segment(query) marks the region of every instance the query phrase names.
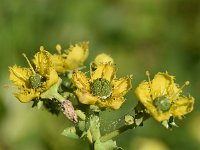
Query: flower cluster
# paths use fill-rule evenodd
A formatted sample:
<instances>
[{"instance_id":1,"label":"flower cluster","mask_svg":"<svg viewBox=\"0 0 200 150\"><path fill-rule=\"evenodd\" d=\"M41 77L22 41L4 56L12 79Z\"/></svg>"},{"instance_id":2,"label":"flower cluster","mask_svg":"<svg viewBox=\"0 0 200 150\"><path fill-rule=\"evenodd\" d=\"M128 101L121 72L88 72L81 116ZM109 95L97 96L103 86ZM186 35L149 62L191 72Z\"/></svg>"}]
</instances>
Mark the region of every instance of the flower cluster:
<instances>
[{"instance_id":1,"label":"flower cluster","mask_svg":"<svg viewBox=\"0 0 200 150\"><path fill-rule=\"evenodd\" d=\"M83 65L83 63L87 57L88 55L88 42L84 42L80 43L75 45L76 46L71 45L69 49L65 50L65 52L61 54L61 46L59 45L56 46L56 50L58 51L58 54L51 54L47 51L41 46L39 52L35 54L34 58L31 63L26 56L24 53L23 55L26 59L29 65L29 68L23 68L19 66L15 65L14 66L9 68L10 72L10 79L15 85L15 87L19 89L19 92L13 94L22 102L28 102L35 99L39 99L42 93L46 91L52 87L52 86L58 82L59 76L61 73L64 74L68 72L72 71Z\"/></svg>"},{"instance_id":2,"label":"flower cluster","mask_svg":"<svg viewBox=\"0 0 200 150\"><path fill-rule=\"evenodd\" d=\"M28 68L17 66L9 67L10 75L10 79L14 85L13 87L19 89L14 94L19 101L24 102L28 102L33 101L33 106L37 106L38 108L43 107L51 113L58 114L61 110L68 119L74 123L72 127L69 127L64 130L63 135L73 138L87 138L93 148L97 150L102 149L117 149L116 143L111 139L127 129L132 129L142 125L145 120L152 117L157 121L162 123L167 128L171 127L176 125L174 121L175 117L181 119L185 115L189 113L193 110L194 100L193 96L184 96L182 93L183 88L187 85L189 85L189 81L186 81L184 85L180 87L175 82L175 77L167 73L158 72L151 81L149 71L146 72L147 80L142 81L136 89L135 93L138 99L138 105L132 108L133 110L125 115L123 120L125 125L119 129L103 136L101 135L100 128L100 111L103 111L107 109L116 110L120 109L122 105L126 100L125 96L132 88L132 75L128 75L117 79L117 67L112 57L104 53L97 55L94 60L90 62L89 72L84 70L84 63L88 56L88 42L83 42L71 46L62 52L61 45L56 45L56 49L57 53L52 54L44 49L44 47L40 47L40 50L34 56L34 58L30 61L25 54L23 54L29 66Z\"/></svg>"}]
</instances>

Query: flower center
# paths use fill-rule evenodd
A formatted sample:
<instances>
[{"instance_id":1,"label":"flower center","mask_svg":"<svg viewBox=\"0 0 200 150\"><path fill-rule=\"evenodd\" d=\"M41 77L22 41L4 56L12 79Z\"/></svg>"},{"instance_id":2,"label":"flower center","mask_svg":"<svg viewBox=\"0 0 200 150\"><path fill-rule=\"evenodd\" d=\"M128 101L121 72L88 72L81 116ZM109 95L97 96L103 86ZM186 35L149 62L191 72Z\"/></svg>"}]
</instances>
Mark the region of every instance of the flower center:
<instances>
[{"instance_id":1,"label":"flower center","mask_svg":"<svg viewBox=\"0 0 200 150\"><path fill-rule=\"evenodd\" d=\"M107 80L102 78L99 78L97 79L93 82L91 87L93 95L96 96L97 96L102 99L103 99L103 100L107 98L111 95L112 91L112 87L111 83Z\"/></svg>"},{"instance_id":2,"label":"flower center","mask_svg":"<svg viewBox=\"0 0 200 150\"><path fill-rule=\"evenodd\" d=\"M41 86L44 81L44 79L40 74L36 73L29 78L30 82L32 88L37 88Z\"/></svg>"},{"instance_id":3,"label":"flower center","mask_svg":"<svg viewBox=\"0 0 200 150\"><path fill-rule=\"evenodd\" d=\"M171 102L170 101L167 97L163 96L159 97L157 97L154 101L154 106L160 111L165 112L169 110L171 106Z\"/></svg>"}]
</instances>

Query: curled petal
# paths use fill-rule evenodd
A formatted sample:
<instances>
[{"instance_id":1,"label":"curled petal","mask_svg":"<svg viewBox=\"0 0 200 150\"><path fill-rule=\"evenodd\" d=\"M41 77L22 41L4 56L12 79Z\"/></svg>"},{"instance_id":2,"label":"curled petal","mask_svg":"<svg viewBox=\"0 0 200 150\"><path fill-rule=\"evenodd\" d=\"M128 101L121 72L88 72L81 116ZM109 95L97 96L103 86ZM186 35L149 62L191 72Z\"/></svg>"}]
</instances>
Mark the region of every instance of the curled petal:
<instances>
[{"instance_id":1,"label":"curled petal","mask_svg":"<svg viewBox=\"0 0 200 150\"><path fill-rule=\"evenodd\" d=\"M149 101L152 102L152 100L150 94L150 90L148 82L144 81L136 88L135 93L138 98L143 105L147 102Z\"/></svg>"},{"instance_id":2,"label":"curled petal","mask_svg":"<svg viewBox=\"0 0 200 150\"><path fill-rule=\"evenodd\" d=\"M70 48L69 49L65 51L66 55L66 58L64 63L65 63L66 68L70 69L68 70L73 70L77 68L82 65L83 65L83 62L87 59L88 55L88 42L81 42L83 43L75 44L75 46L70 46Z\"/></svg>"},{"instance_id":3,"label":"curled petal","mask_svg":"<svg viewBox=\"0 0 200 150\"><path fill-rule=\"evenodd\" d=\"M173 105L172 106L171 111L174 116L179 117L180 117L186 114L191 112L193 109L194 102L194 98L192 97L180 97L176 100L175 100Z\"/></svg>"},{"instance_id":4,"label":"curled petal","mask_svg":"<svg viewBox=\"0 0 200 150\"><path fill-rule=\"evenodd\" d=\"M76 71L72 76L72 80L75 85L78 89L80 89L84 91L90 91L90 84L88 79L86 75L84 75L86 74L80 71Z\"/></svg>"},{"instance_id":5,"label":"curled petal","mask_svg":"<svg viewBox=\"0 0 200 150\"><path fill-rule=\"evenodd\" d=\"M97 55L94 61L95 64L98 65L102 64L106 64L111 63L109 64L114 64L114 62L113 58L112 58L108 55L104 53L100 53L102 54Z\"/></svg>"},{"instance_id":6,"label":"curled petal","mask_svg":"<svg viewBox=\"0 0 200 150\"><path fill-rule=\"evenodd\" d=\"M174 77L169 75L166 73L158 73L158 75L157 73L152 81L151 87L151 91L153 99L157 97L162 96L168 94L167 92L168 92L167 90L169 87L174 85Z\"/></svg>"},{"instance_id":7,"label":"curled petal","mask_svg":"<svg viewBox=\"0 0 200 150\"><path fill-rule=\"evenodd\" d=\"M55 82L56 84L59 78L57 73L54 68L50 67L52 68L49 68L49 74L47 75L47 79L45 83L46 83L45 86L46 89L49 89L53 84L54 86Z\"/></svg>"},{"instance_id":8,"label":"curled petal","mask_svg":"<svg viewBox=\"0 0 200 150\"><path fill-rule=\"evenodd\" d=\"M66 71L66 69L64 65L64 59L62 55L58 54L54 54L53 56L52 54L52 60L51 58L53 66L57 72L58 74L63 73L67 72Z\"/></svg>"},{"instance_id":9,"label":"curled petal","mask_svg":"<svg viewBox=\"0 0 200 150\"><path fill-rule=\"evenodd\" d=\"M76 95L77 95L80 102L80 103L85 104L95 104L98 100L98 98L92 95L88 92L84 92L79 90L76 90Z\"/></svg>"},{"instance_id":10,"label":"curled petal","mask_svg":"<svg viewBox=\"0 0 200 150\"><path fill-rule=\"evenodd\" d=\"M98 103L100 107L105 107L110 108L116 110L120 108L121 106L125 101L124 97L113 97L108 100L104 101L99 100Z\"/></svg>"},{"instance_id":11,"label":"curled petal","mask_svg":"<svg viewBox=\"0 0 200 150\"><path fill-rule=\"evenodd\" d=\"M48 73L49 75L49 68L52 67L51 57L52 55L48 52L43 49L43 47L41 47L39 52L35 54L33 61L36 67L36 71L37 71L41 74L39 75L46 76Z\"/></svg>"},{"instance_id":12,"label":"curled petal","mask_svg":"<svg viewBox=\"0 0 200 150\"><path fill-rule=\"evenodd\" d=\"M99 65L94 72L92 70L90 71L91 75L91 80L94 81L99 78L102 78L103 71L104 67L104 65Z\"/></svg>"},{"instance_id":13,"label":"curled petal","mask_svg":"<svg viewBox=\"0 0 200 150\"><path fill-rule=\"evenodd\" d=\"M112 96L124 96L132 87L131 80L131 76L127 76L127 77L122 78L118 80L114 80L113 84L114 86L112 93Z\"/></svg>"},{"instance_id":14,"label":"curled petal","mask_svg":"<svg viewBox=\"0 0 200 150\"><path fill-rule=\"evenodd\" d=\"M107 80L111 82L113 79L114 77L115 79L116 71L116 67L114 65L110 64L106 64L103 71L103 76L102 77Z\"/></svg>"},{"instance_id":15,"label":"curled petal","mask_svg":"<svg viewBox=\"0 0 200 150\"><path fill-rule=\"evenodd\" d=\"M25 91L24 91L20 93L14 93L14 94L19 101L24 103L27 102L28 102L38 97L39 97L39 95L40 93L33 90L34 89L30 89Z\"/></svg>"},{"instance_id":16,"label":"curled petal","mask_svg":"<svg viewBox=\"0 0 200 150\"><path fill-rule=\"evenodd\" d=\"M9 79L13 82L14 82L15 85L19 87L25 86L26 87L27 87L29 83L29 79L32 74L31 70L27 68L22 68L18 66L14 65L13 67L9 67L10 75Z\"/></svg>"},{"instance_id":17,"label":"curled petal","mask_svg":"<svg viewBox=\"0 0 200 150\"><path fill-rule=\"evenodd\" d=\"M178 85L174 83L175 84L170 84L167 90L168 96L170 99L170 101L174 101L172 100L177 99L182 91L182 89L181 91Z\"/></svg>"},{"instance_id":18,"label":"curled petal","mask_svg":"<svg viewBox=\"0 0 200 150\"><path fill-rule=\"evenodd\" d=\"M165 112L162 112L158 111L154 105L150 103L146 103L145 106L146 107L148 112L150 113L148 114L151 114L153 118L159 122L161 122L165 120L170 120L168 119L172 116L169 111Z\"/></svg>"},{"instance_id":19,"label":"curled petal","mask_svg":"<svg viewBox=\"0 0 200 150\"><path fill-rule=\"evenodd\" d=\"M96 67L98 68L93 72L92 71L91 77L92 81L93 81L99 78L103 78L109 81L112 81L113 78L115 78L116 71L116 67L114 65L110 64L102 64Z\"/></svg>"}]
</instances>

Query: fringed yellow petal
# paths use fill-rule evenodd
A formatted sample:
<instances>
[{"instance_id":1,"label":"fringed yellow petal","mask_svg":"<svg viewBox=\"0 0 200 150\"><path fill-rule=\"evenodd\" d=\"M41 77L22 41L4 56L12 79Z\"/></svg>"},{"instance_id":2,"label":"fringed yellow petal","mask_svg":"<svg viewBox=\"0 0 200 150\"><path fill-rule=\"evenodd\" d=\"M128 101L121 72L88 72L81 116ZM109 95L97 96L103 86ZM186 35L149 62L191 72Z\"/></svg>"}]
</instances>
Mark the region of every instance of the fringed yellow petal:
<instances>
[{"instance_id":1,"label":"fringed yellow petal","mask_svg":"<svg viewBox=\"0 0 200 150\"><path fill-rule=\"evenodd\" d=\"M76 90L76 95L77 95L80 102L80 103L85 104L91 104L89 105L94 104L98 101L98 98L92 95L88 92L85 92L80 90Z\"/></svg>"},{"instance_id":2,"label":"fringed yellow petal","mask_svg":"<svg viewBox=\"0 0 200 150\"><path fill-rule=\"evenodd\" d=\"M113 97L107 100L108 101L103 101L99 100L98 103L99 106L101 107L110 108L116 110L120 108L121 106L125 101L124 97Z\"/></svg>"},{"instance_id":3,"label":"fringed yellow petal","mask_svg":"<svg viewBox=\"0 0 200 150\"><path fill-rule=\"evenodd\" d=\"M153 99L160 96L166 95L168 91L167 90L169 86L174 84L173 77L174 76L171 76L166 73L158 73L158 75L157 73L152 81L151 87L151 91Z\"/></svg>"},{"instance_id":4,"label":"fringed yellow petal","mask_svg":"<svg viewBox=\"0 0 200 150\"><path fill-rule=\"evenodd\" d=\"M31 70L27 68L22 68L18 66L14 65L13 67L9 67L10 75L9 79L17 86L19 87L19 88L23 86L26 87L27 87L29 83L29 79L32 74Z\"/></svg>"},{"instance_id":5,"label":"fringed yellow petal","mask_svg":"<svg viewBox=\"0 0 200 150\"><path fill-rule=\"evenodd\" d=\"M148 101L152 102L152 100L150 94L150 90L148 82L144 81L141 83L140 84L137 88L136 87L135 93L139 100L143 105L147 102L150 102Z\"/></svg>"},{"instance_id":6,"label":"fringed yellow petal","mask_svg":"<svg viewBox=\"0 0 200 150\"><path fill-rule=\"evenodd\" d=\"M52 85L56 84L59 78L57 73L54 68L49 68L49 73L47 77L47 79L45 83L45 89L49 89Z\"/></svg>"},{"instance_id":7,"label":"fringed yellow petal","mask_svg":"<svg viewBox=\"0 0 200 150\"><path fill-rule=\"evenodd\" d=\"M102 77L110 82L115 78L116 74L116 67L113 65L109 64L105 64L104 66L103 75Z\"/></svg>"},{"instance_id":8,"label":"fringed yellow petal","mask_svg":"<svg viewBox=\"0 0 200 150\"><path fill-rule=\"evenodd\" d=\"M131 76L126 76L128 77L121 78L118 80L114 80L113 82L114 88L113 86L112 96L116 97L116 96L120 97L118 96L124 96L132 87L131 80Z\"/></svg>"},{"instance_id":9,"label":"fringed yellow petal","mask_svg":"<svg viewBox=\"0 0 200 150\"><path fill-rule=\"evenodd\" d=\"M82 65L83 65L83 62L87 59L88 55L88 42L81 42L83 43L75 44L75 46L71 45L69 49L65 51L66 54L65 65L68 70L73 70L77 68Z\"/></svg>"},{"instance_id":10,"label":"fringed yellow petal","mask_svg":"<svg viewBox=\"0 0 200 150\"><path fill-rule=\"evenodd\" d=\"M153 117L153 118L159 122L161 122L165 120L169 120L172 115L171 115L169 111L165 112L161 112L156 109L153 105L149 103L148 105L146 102L146 106L145 106L149 112Z\"/></svg>"},{"instance_id":11,"label":"fringed yellow petal","mask_svg":"<svg viewBox=\"0 0 200 150\"><path fill-rule=\"evenodd\" d=\"M91 80L94 81L99 78L102 78L103 75L104 65L99 65L95 71L93 73L92 69L90 73L91 73Z\"/></svg>"},{"instance_id":12,"label":"fringed yellow petal","mask_svg":"<svg viewBox=\"0 0 200 150\"><path fill-rule=\"evenodd\" d=\"M114 65L110 64L100 64L102 65L98 65L96 70L93 72L92 71L91 77L92 81L94 81L99 78L103 78L109 81L110 83L114 77L115 78L116 71L116 67Z\"/></svg>"},{"instance_id":13,"label":"fringed yellow petal","mask_svg":"<svg viewBox=\"0 0 200 150\"><path fill-rule=\"evenodd\" d=\"M39 92L35 92L33 89L29 89L29 90L21 92L22 93L14 93L14 94L19 101L25 103L30 101L34 99L35 98L39 97L40 92L39 94Z\"/></svg>"},{"instance_id":14,"label":"fringed yellow petal","mask_svg":"<svg viewBox=\"0 0 200 150\"><path fill-rule=\"evenodd\" d=\"M194 102L194 98L192 97L180 97L176 100L175 100L173 105L171 109L171 112L174 116L179 117L183 116L188 113L190 113L193 109Z\"/></svg>"},{"instance_id":15,"label":"fringed yellow petal","mask_svg":"<svg viewBox=\"0 0 200 150\"><path fill-rule=\"evenodd\" d=\"M112 58L108 55L104 53L100 53L102 54L97 55L94 61L95 64L98 65L102 64L106 64L111 63L109 64L114 64L114 62L113 58Z\"/></svg>"},{"instance_id":16,"label":"fringed yellow petal","mask_svg":"<svg viewBox=\"0 0 200 150\"><path fill-rule=\"evenodd\" d=\"M181 90L180 90L179 86L177 84L173 83L171 84L170 84L167 90L168 96L170 99L170 101L174 101L173 100L178 98L179 97L181 92L183 91Z\"/></svg>"},{"instance_id":17,"label":"fringed yellow petal","mask_svg":"<svg viewBox=\"0 0 200 150\"><path fill-rule=\"evenodd\" d=\"M52 59L51 59L53 66L57 72L59 74L67 72L66 71L66 69L64 63L64 59L62 55L58 54L54 54L53 56L52 54Z\"/></svg>"},{"instance_id":18,"label":"fringed yellow petal","mask_svg":"<svg viewBox=\"0 0 200 150\"><path fill-rule=\"evenodd\" d=\"M48 74L49 74L49 68L52 67L51 57L52 55L48 52L43 49L43 47L41 47L39 52L35 54L33 61L35 65L36 69L36 71L38 71L40 75L45 76Z\"/></svg>"},{"instance_id":19,"label":"fringed yellow petal","mask_svg":"<svg viewBox=\"0 0 200 150\"><path fill-rule=\"evenodd\" d=\"M90 84L88 79L86 75L84 75L86 74L80 71L76 71L72 76L72 81L78 89L80 89L84 91L90 91Z\"/></svg>"}]
</instances>

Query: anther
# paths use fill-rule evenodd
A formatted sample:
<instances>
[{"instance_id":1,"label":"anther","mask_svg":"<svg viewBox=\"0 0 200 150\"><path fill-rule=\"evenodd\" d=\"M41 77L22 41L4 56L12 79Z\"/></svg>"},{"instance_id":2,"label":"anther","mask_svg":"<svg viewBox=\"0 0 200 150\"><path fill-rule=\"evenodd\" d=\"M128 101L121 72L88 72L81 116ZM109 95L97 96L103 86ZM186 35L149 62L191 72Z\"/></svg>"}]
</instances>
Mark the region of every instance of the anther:
<instances>
[{"instance_id":1,"label":"anther","mask_svg":"<svg viewBox=\"0 0 200 150\"><path fill-rule=\"evenodd\" d=\"M56 47L56 51L59 53L57 54L61 54L61 50L62 48L60 44L57 44Z\"/></svg>"},{"instance_id":2,"label":"anther","mask_svg":"<svg viewBox=\"0 0 200 150\"><path fill-rule=\"evenodd\" d=\"M191 82L187 81L181 86L180 91L186 86L190 84L190 83Z\"/></svg>"},{"instance_id":3,"label":"anther","mask_svg":"<svg viewBox=\"0 0 200 150\"><path fill-rule=\"evenodd\" d=\"M44 51L44 46L40 46L40 51Z\"/></svg>"},{"instance_id":4,"label":"anther","mask_svg":"<svg viewBox=\"0 0 200 150\"><path fill-rule=\"evenodd\" d=\"M191 82L187 81L186 80L185 85L189 85L190 83Z\"/></svg>"}]
</instances>

